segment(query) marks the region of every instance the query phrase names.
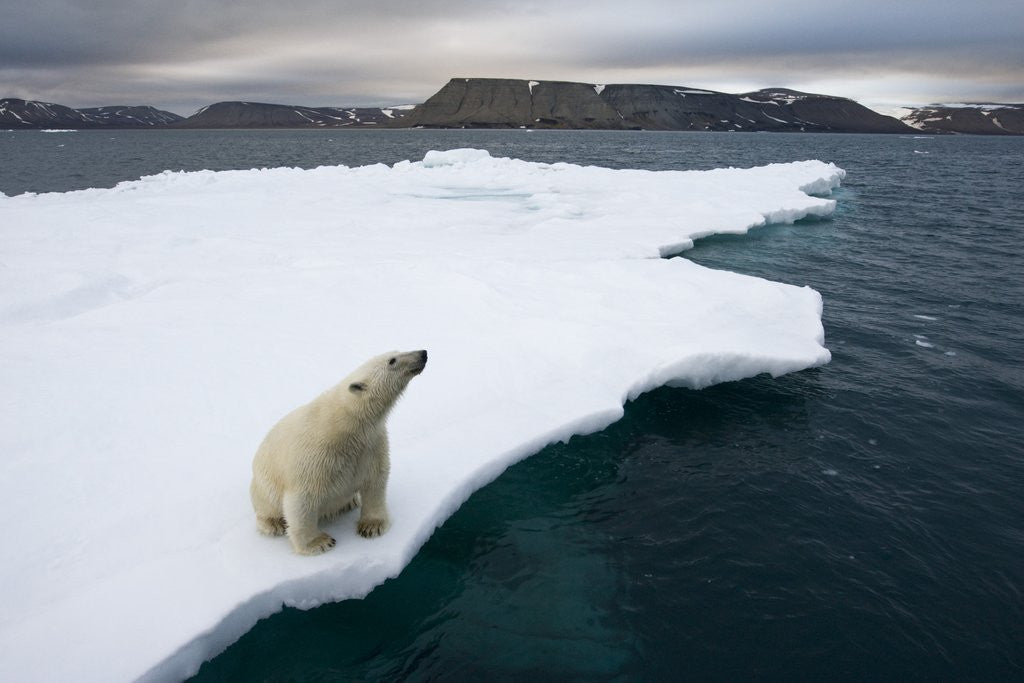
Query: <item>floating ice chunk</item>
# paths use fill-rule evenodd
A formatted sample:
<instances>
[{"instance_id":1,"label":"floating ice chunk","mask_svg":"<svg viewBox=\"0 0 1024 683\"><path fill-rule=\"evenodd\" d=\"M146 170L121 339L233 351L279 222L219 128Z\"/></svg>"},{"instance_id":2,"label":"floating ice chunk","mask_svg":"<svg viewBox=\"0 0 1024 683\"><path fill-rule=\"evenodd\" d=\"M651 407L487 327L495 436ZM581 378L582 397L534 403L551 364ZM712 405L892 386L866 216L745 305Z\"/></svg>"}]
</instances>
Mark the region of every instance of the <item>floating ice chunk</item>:
<instances>
[{"instance_id":1,"label":"floating ice chunk","mask_svg":"<svg viewBox=\"0 0 1024 683\"><path fill-rule=\"evenodd\" d=\"M622 416L624 400L665 383L697 387L767 373L778 375L826 363L821 297L813 290L702 267L684 258L661 259L706 234L743 232L768 222L830 213L835 201L806 195L839 185L843 170L817 161L702 172L619 170L494 158L480 149L428 153L422 162L367 166L160 174L101 190L0 198L0 292L0 497L11 510L2 530L8 552L0 570L0 681L182 679L283 603L303 607L362 595L403 569L431 533L475 490L548 443L604 427ZM276 419L334 383L369 356L391 348L428 348L431 361L390 418L392 473L388 491L393 527L378 540L361 539L352 513L327 526L338 547L319 557L295 557L284 540L259 537L246 493L253 450Z\"/></svg>"},{"instance_id":2,"label":"floating ice chunk","mask_svg":"<svg viewBox=\"0 0 1024 683\"><path fill-rule=\"evenodd\" d=\"M475 162L492 158L488 151L480 149L463 148L445 151L428 151L423 160L422 165L427 168L430 168Z\"/></svg>"}]
</instances>

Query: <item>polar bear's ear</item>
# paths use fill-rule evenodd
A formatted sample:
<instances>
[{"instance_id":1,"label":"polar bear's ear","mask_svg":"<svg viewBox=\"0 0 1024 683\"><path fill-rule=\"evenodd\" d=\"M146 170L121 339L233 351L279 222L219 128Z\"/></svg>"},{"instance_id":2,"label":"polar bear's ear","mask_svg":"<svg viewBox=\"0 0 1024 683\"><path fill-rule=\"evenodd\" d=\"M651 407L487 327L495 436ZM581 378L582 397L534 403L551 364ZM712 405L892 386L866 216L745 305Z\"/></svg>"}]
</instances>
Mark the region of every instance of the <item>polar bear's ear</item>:
<instances>
[{"instance_id":1,"label":"polar bear's ear","mask_svg":"<svg viewBox=\"0 0 1024 683\"><path fill-rule=\"evenodd\" d=\"M349 390L353 393L360 393L366 389L366 384L361 382L356 382L349 385Z\"/></svg>"}]
</instances>

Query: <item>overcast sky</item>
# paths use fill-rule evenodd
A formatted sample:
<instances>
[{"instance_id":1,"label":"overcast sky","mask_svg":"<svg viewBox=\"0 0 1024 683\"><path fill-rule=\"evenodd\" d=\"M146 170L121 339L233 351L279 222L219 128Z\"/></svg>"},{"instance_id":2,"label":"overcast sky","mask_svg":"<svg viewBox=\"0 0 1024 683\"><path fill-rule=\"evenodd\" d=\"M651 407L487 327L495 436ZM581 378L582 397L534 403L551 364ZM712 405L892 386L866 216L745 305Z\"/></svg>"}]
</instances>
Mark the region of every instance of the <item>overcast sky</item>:
<instances>
[{"instance_id":1,"label":"overcast sky","mask_svg":"<svg viewBox=\"0 0 1024 683\"><path fill-rule=\"evenodd\" d=\"M0 0L0 96L38 99L78 107L114 104L149 104L185 115L206 104L227 99L295 104L371 106L421 102L454 77L496 77L612 83L659 83L740 92L774 85L850 97L870 106L957 101L1024 102L1024 0L816 0L570 0L566 1L410 0L393 1L299 0Z\"/></svg>"}]
</instances>

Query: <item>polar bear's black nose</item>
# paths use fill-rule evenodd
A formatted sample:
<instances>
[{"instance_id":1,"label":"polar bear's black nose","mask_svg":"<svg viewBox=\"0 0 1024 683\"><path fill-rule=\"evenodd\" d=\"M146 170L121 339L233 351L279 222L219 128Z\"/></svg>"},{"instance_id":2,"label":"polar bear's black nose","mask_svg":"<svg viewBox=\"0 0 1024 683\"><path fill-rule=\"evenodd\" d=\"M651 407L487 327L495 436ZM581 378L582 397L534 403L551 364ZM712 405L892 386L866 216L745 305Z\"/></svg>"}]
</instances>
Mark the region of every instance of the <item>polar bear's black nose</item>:
<instances>
[{"instance_id":1,"label":"polar bear's black nose","mask_svg":"<svg viewBox=\"0 0 1024 683\"><path fill-rule=\"evenodd\" d=\"M427 350L421 350L409 352L409 355L413 355L418 358L418 362L413 361L415 364L410 371L413 375L418 375L423 371L427 363Z\"/></svg>"}]
</instances>

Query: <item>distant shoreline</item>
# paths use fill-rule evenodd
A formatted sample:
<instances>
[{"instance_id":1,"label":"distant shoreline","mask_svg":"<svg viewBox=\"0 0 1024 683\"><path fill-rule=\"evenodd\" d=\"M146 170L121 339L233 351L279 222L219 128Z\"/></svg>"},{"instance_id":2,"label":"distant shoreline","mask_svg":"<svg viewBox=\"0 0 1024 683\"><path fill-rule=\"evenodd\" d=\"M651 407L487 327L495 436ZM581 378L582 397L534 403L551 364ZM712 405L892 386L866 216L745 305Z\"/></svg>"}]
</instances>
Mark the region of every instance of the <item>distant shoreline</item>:
<instances>
[{"instance_id":1,"label":"distant shoreline","mask_svg":"<svg viewBox=\"0 0 1024 683\"><path fill-rule=\"evenodd\" d=\"M598 85L572 82L477 78L454 78L423 103L377 107L313 107L242 101L219 102L203 107L188 118L149 106L112 106L76 109L56 104L9 98L0 100L0 130L146 130L151 129L240 130L451 129L615 130L922 134L1024 135L1024 104L945 104L899 109L908 113L898 118L875 111L848 98L777 88L735 94L677 86L630 84Z\"/></svg>"}]
</instances>

